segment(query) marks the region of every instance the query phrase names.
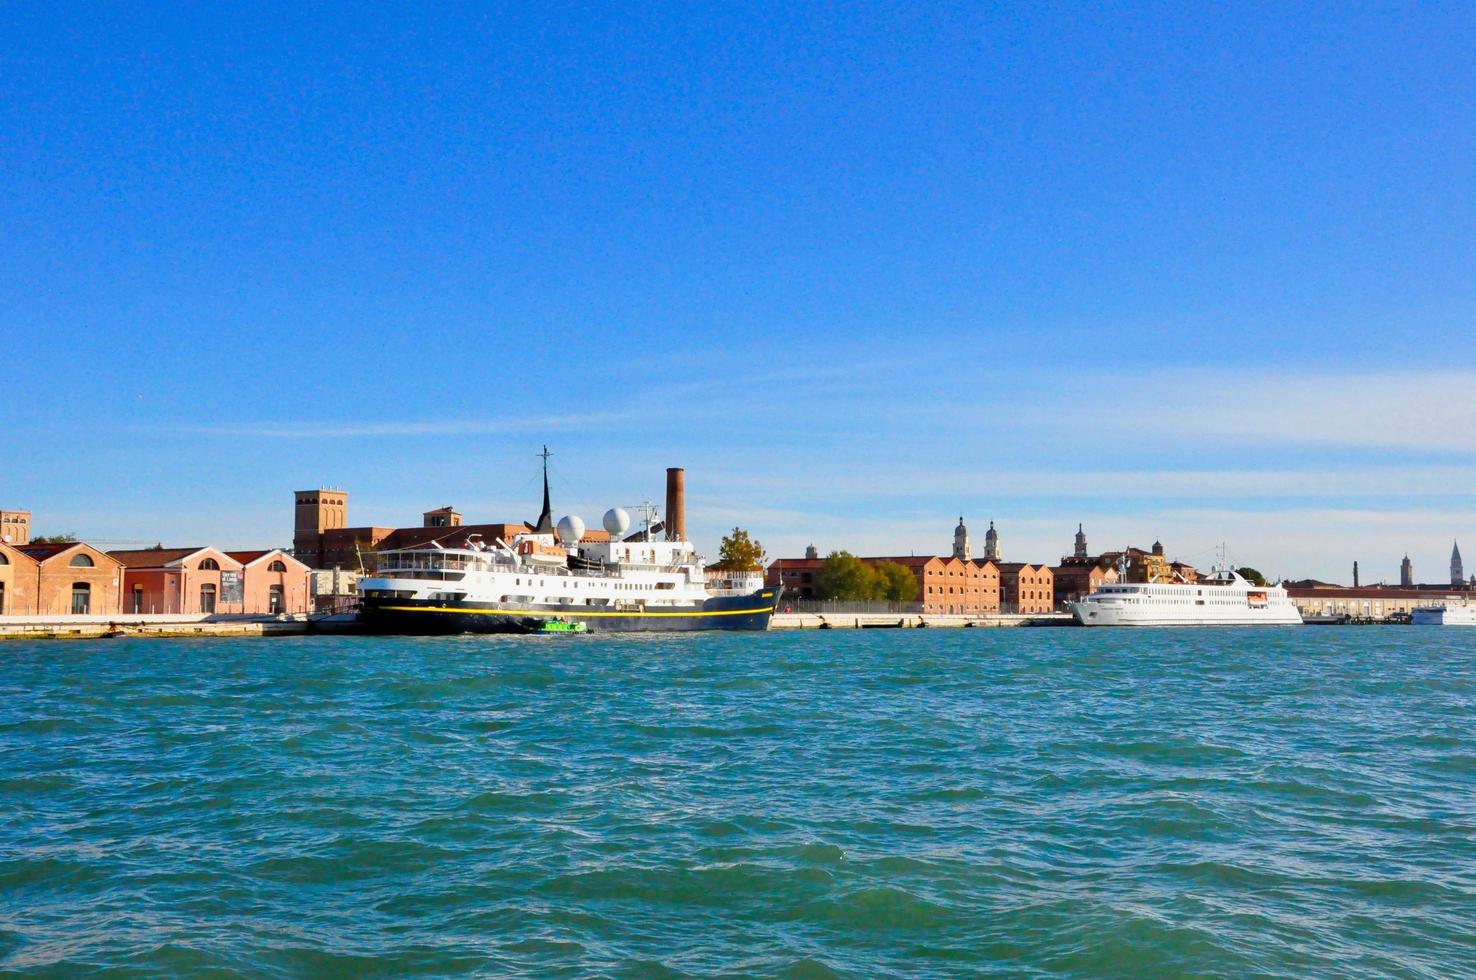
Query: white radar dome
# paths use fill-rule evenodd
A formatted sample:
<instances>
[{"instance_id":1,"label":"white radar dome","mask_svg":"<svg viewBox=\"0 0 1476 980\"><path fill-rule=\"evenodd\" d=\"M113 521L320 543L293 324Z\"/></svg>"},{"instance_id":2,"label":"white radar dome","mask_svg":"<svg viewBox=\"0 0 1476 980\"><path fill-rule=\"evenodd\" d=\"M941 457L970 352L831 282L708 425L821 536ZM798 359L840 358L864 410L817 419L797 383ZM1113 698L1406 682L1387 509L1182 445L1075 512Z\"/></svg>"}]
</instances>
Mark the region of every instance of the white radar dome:
<instances>
[{"instance_id":1,"label":"white radar dome","mask_svg":"<svg viewBox=\"0 0 1476 980\"><path fill-rule=\"evenodd\" d=\"M566 546L571 546L578 543L585 533L585 525L580 517L573 515L569 515L560 519L557 525L556 532L561 543Z\"/></svg>"},{"instance_id":2,"label":"white radar dome","mask_svg":"<svg viewBox=\"0 0 1476 980\"><path fill-rule=\"evenodd\" d=\"M602 524L605 530L610 534L612 539L617 539L624 535L630 526L630 516L624 509L617 507L608 510L604 515Z\"/></svg>"}]
</instances>

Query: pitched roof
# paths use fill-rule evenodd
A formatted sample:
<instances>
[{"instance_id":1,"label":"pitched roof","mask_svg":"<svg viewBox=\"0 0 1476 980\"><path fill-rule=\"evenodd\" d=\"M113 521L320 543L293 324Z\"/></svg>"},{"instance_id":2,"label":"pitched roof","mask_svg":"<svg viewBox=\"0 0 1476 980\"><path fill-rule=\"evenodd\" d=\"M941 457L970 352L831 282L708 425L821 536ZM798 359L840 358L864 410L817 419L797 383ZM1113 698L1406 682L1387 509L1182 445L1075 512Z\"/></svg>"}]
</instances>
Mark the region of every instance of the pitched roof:
<instances>
[{"instance_id":1,"label":"pitched roof","mask_svg":"<svg viewBox=\"0 0 1476 980\"><path fill-rule=\"evenodd\" d=\"M306 564L295 558L283 548L266 549L243 551L230 551L225 554L245 567L271 556L275 556L283 561L294 562L307 568Z\"/></svg>"},{"instance_id":2,"label":"pitched roof","mask_svg":"<svg viewBox=\"0 0 1476 980\"><path fill-rule=\"evenodd\" d=\"M80 546L81 542L63 542L57 543L14 545L15 550L19 551L39 561L43 561L60 553L71 549Z\"/></svg>"},{"instance_id":3,"label":"pitched roof","mask_svg":"<svg viewBox=\"0 0 1476 980\"><path fill-rule=\"evenodd\" d=\"M1042 571L1051 571L1050 566L1043 563L1038 565L1026 562L1012 562L1008 563L1000 563L1000 571L1019 572L1026 569L1032 569Z\"/></svg>"},{"instance_id":4,"label":"pitched roof","mask_svg":"<svg viewBox=\"0 0 1476 980\"><path fill-rule=\"evenodd\" d=\"M30 544L19 546L11 546L16 550L26 555L39 563L44 563L76 549L83 549L106 560L116 561L111 555L85 542L65 542L52 544Z\"/></svg>"},{"instance_id":5,"label":"pitched roof","mask_svg":"<svg viewBox=\"0 0 1476 980\"><path fill-rule=\"evenodd\" d=\"M206 546L181 548L147 549L123 550L108 552L110 556L128 568L160 568L175 564L184 559L204 551L214 551L231 561L235 561L228 554Z\"/></svg>"},{"instance_id":6,"label":"pitched roof","mask_svg":"<svg viewBox=\"0 0 1476 980\"><path fill-rule=\"evenodd\" d=\"M244 566L248 565L257 560L280 549L267 549L265 550L237 551L230 551L226 552L227 555Z\"/></svg>"}]
</instances>

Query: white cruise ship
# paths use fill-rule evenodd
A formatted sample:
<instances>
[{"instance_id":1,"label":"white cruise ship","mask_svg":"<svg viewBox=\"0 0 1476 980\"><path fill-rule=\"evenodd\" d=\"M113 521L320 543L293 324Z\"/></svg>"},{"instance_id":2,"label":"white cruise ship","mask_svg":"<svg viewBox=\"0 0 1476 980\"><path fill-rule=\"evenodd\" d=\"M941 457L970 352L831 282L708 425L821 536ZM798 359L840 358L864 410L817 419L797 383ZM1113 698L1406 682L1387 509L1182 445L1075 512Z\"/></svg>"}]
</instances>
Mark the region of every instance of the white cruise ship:
<instances>
[{"instance_id":1,"label":"white cruise ship","mask_svg":"<svg viewBox=\"0 0 1476 980\"><path fill-rule=\"evenodd\" d=\"M1415 609L1411 615L1411 623L1417 625L1476 626L1476 605L1462 604L1449 604L1441 606Z\"/></svg>"},{"instance_id":2,"label":"white cruise ship","mask_svg":"<svg viewBox=\"0 0 1476 980\"><path fill-rule=\"evenodd\" d=\"M1284 589L1280 585L1256 586L1231 569L1222 566L1196 582L1118 583L1104 584L1081 600L1070 603L1071 611L1078 622L1085 626L1225 626L1248 625L1302 625L1302 617Z\"/></svg>"},{"instance_id":3,"label":"white cruise ship","mask_svg":"<svg viewBox=\"0 0 1476 980\"><path fill-rule=\"evenodd\" d=\"M645 505L642 529L630 535L630 517L622 508L611 508L603 517L609 541L585 541L585 525L578 517L566 516L553 525L549 503L545 449L543 511L535 528L510 540L483 541L474 536L459 547L447 548L437 543L377 553L375 573L360 580L361 621L369 631L383 633L524 633L562 631L766 630L782 591L777 587L763 587L762 578L732 573L710 581L692 544L685 538L684 475L680 469L668 470L666 521L656 522L653 506Z\"/></svg>"}]
</instances>

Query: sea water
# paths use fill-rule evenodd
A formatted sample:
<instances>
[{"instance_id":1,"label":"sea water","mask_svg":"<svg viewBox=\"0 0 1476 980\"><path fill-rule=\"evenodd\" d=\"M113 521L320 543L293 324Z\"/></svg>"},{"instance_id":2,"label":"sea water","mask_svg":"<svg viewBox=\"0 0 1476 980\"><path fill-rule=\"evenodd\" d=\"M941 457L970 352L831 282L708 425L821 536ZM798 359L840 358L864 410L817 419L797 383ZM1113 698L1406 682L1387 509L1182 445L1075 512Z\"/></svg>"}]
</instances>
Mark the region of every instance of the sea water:
<instances>
[{"instance_id":1,"label":"sea water","mask_svg":"<svg viewBox=\"0 0 1476 980\"><path fill-rule=\"evenodd\" d=\"M249 975L380 974L923 976L990 972L1073 975L1451 975L1476 973L1476 630L1384 628L1220 630L987 629L629 636L124 640L0 644L0 970L68 976L107 968L144 975L231 971Z\"/></svg>"}]
</instances>

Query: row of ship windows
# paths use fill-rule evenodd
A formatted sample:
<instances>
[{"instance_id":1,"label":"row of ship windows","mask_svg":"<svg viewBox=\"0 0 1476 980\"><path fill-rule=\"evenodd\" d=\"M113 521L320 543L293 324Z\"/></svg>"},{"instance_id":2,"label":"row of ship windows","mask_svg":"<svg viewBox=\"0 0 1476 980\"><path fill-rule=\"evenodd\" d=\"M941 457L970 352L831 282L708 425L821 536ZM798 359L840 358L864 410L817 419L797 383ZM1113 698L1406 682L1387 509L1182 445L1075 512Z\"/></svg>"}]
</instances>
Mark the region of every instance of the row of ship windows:
<instances>
[{"instance_id":1,"label":"row of ship windows","mask_svg":"<svg viewBox=\"0 0 1476 980\"><path fill-rule=\"evenodd\" d=\"M636 583L603 583L605 588L620 590L634 590L644 587ZM674 583L653 583L651 587L662 589L674 588ZM542 580L534 580L530 578L527 584L531 586L546 587L546 582ZM568 586L575 589L579 588L579 580L573 580ZM517 577L514 584L519 585L525 584Z\"/></svg>"}]
</instances>

